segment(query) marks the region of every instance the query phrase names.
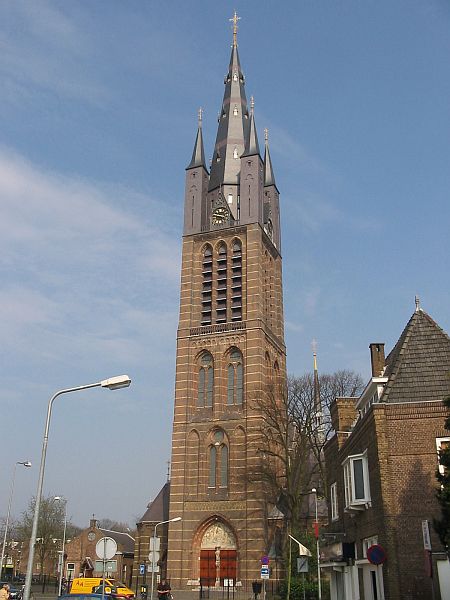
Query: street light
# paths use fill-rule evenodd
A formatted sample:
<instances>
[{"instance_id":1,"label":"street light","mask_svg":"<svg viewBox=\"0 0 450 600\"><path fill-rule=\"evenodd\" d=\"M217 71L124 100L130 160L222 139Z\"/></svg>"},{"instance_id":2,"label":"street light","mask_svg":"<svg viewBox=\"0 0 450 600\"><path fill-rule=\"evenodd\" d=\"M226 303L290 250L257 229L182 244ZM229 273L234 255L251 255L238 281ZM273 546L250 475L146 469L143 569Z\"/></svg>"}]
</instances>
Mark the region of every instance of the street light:
<instances>
[{"instance_id":1,"label":"street light","mask_svg":"<svg viewBox=\"0 0 450 600\"><path fill-rule=\"evenodd\" d=\"M59 563L59 576L58 593L58 597L61 596L62 590L62 583L64 571L65 561L64 555L65 549L66 532L67 522L67 499L60 496L55 496L53 501L59 501L64 502L64 520L63 537L62 544L61 557Z\"/></svg>"},{"instance_id":2,"label":"street light","mask_svg":"<svg viewBox=\"0 0 450 600\"><path fill-rule=\"evenodd\" d=\"M317 563L318 585L318 600L321 600L322 596L321 591L321 583L320 560L319 534L318 515L318 505L317 490L318 489L314 488L310 491L314 494L315 500L315 522L316 526L315 530L316 536L316 541Z\"/></svg>"},{"instance_id":3,"label":"street light","mask_svg":"<svg viewBox=\"0 0 450 600\"><path fill-rule=\"evenodd\" d=\"M41 500L45 467L46 453L48 442L48 438L51 413L54 400L60 395L72 392L79 391L95 387L101 387L113 390L130 386L131 380L128 375L123 375L103 380L99 382L57 391L49 400L43 440L40 468L36 495L33 521L29 547L28 563L23 596L23 600L30 600L30 596L34 557L34 547L36 542L39 512Z\"/></svg>"},{"instance_id":4,"label":"street light","mask_svg":"<svg viewBox=\"0 0 450 600\"><path fill-rule=\"evenodd\" d=\"M31 462L27 461L17 461L14 465L10 493L6 519L5 526L3 541L0 563L0 581L2 575L5 552L10 515L12 503L14 488L16 472L17 465L21 465L28 468L32 466Z\"/></svg>"},{"instance_id":5,"label":"street light","mask_svg":"<svg viewBox=\"0 0 450 600\"><path fill-rule=\"evenodd\" d=\"M152 566L151 589L151 593L150 600L153 600L154 576L156 563L155 559L156 557L155 553L156 541L156 532L159 525L165 524L173 522L181 521L182 517L178 516L169 520L163 521L156 524L154 528L153 542L152 553Z\"/></svg>"}]
</instances>

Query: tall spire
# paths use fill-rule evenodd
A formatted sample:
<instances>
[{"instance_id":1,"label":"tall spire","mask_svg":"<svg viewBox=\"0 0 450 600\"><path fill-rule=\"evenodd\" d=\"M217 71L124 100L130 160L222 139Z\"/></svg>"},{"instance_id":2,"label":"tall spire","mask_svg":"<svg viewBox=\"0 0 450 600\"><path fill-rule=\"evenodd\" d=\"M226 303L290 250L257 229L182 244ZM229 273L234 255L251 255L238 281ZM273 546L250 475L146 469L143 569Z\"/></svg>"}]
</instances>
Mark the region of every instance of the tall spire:
<instances>
[{"instance_id":1,"label":"tall spire","mask_svg":"<svg viewBox=\"0 0 450 600\"><path fill-rule=\"evenodd\" d=\"M249 117L244 87L245 83L244 76L241 69L237 45L237 23L239 18L235 12L233 19L233 42L228 72L224 79L225 89L221 110L219 114L219 123L211 168L209 190L213 190L224 184L237 184L240 170L240 157L244 152L249 130Z\"/></svg>"},{"instance_id":2,"label":"tall spire","mask_svg":"<svg viewBox=\"0 0 450 600\"><path fill-rule=\"evenodd\" d=\"M202 117L203 111L201 107L198 112L198 128L192 156L191 161L187 168L188 169L196 167L202 166L206 169L204 150L202 131Z\"/></svg>"},{"instance_id":3,"label":"tall spire","mask_svg":"<svg viewBox=\"0 0 450 600\"><path fill-rule=\"evenodd\" d=\"M319 377L317 365L317 343L314 339L312 343L313 353L314 377L314 403L313 416L314 431L319 443L323 443L324 439L324 430L322 406L320 394L320 390Z\"/></svg>"},{"instance_id":4,"label":"tall spire","mask_svg":"<svg viewBox=\"0 0 450 600\"><path fill-rule=\"evenodd\" d=\"M268 138L268 130L267 127L264 131L265 135L265 143L264 166L264 186L268 186L272 185L276 186L271 160L269 151Z\"/></svg>"}]
</instances>

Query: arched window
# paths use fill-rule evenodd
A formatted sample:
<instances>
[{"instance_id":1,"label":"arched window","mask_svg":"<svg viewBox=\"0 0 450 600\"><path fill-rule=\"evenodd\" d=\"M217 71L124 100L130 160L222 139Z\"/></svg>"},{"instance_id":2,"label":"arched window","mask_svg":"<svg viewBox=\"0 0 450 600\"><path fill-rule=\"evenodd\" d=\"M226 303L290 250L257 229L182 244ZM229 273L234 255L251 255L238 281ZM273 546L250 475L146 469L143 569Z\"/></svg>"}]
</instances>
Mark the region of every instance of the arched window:
<instances>
[{"instance_id":1,"label":"arched window","mask_svg":"<svg viewBox=\"0 0 450 600\"><path fill-rule=\"evenodd\" d=\"M215 446L211 446L209 452L209 488L216 488L216 483L217 453L217 449Z\"/></svg>"},{"instance_id":2,"label":"arched window","mask_svg":"<svg viewBox=\"0 0 450 600\"><path fill-rule=\"evenodd\" d=\"M229 456L229 450L223 430L217 429L212 434L211 444L208 449L209 471L209 480L208 487L216 489L219 488L228 488Z\"/></svg>"},{"instance_id":3,"label":"arched window","mask_svg":"<svg viewBox=\"0 0 450 600\"><path fill-rule=\"evenodd\" d=\"M212 246L208 245L203 249L202 270L202 300L201 321L201 325L207 325L211 324L212 314L212 276L213 270L212 266L213 260Z\"/></svg>"},{"instance_id":4,"label":"arched window","mask_svg":"<svg viewBox=\"0 0 450 600\"><path fill-rule=\"evenodd\" d=\"M227 405L242 405L243 401L243 360L241 352L237 349L233 349L229 356L229 362L227 372Z\"/></svg>"},{"instance_id":5,"label":"arched window","mask_svg":"<svg viewBox=\"0 0 450 600\"><path fill-rule=\"evenodd\" d=\"M198 376L198 392L197 403L198 407L212 407L213 403L214 374L213 361L212 355L208 352L205 352L200 356Z\"/></svg>"},{"instance_id":6,"label":"arched window","mask_svg":"<svg viewBox=\"0 0 450 600\"><path fill-rule=\"evenodd\" d=\"M240 240L235 239L232 244L232 282L231 287L232 297L231 299L232 321L242 321L242 246Z\"/></svg>"},{"instance_id":7,"label":"arched window","mask_svg":"<svg viewBox=\"0 0 450 600\"><path fill-rule=\"evenodd\" d=\"M228 487L228 447L223 444L220 448L220 487L224 488Z\"/></svg>"},{"instance_id":8,"label":"arched window","mask_svg":"<svg viewBox=\"0 0 450 600\"><path fill-rule=\"evenodd\" d=\"M217 287L216 310L216 323L224 323L227 319L227 247L223 242L218 246L217 257Z\"/></svg>"}]
</instances>

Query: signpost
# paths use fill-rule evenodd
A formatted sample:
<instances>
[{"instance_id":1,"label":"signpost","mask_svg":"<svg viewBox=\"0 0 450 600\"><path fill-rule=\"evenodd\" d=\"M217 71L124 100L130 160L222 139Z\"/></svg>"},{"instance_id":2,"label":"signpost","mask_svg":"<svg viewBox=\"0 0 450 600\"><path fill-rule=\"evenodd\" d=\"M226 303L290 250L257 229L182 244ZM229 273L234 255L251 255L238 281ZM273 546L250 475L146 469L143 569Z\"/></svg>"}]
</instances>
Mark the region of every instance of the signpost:
<instances>
[{"instance_id":1,"label":"signpost","mask_svg":"<svg viewBox=\"0 0 450 600\"><path fill-rule=\"evenodd\" d=\"M111 560L115 556L117 552L117 544L114 539L105 536L99 540L96 545L96 553L98 557L102 560L103 564L103 572L102 595L102 600L104 600L105 592L105 577L107 561Z\"/></svg>"}]
</instances>

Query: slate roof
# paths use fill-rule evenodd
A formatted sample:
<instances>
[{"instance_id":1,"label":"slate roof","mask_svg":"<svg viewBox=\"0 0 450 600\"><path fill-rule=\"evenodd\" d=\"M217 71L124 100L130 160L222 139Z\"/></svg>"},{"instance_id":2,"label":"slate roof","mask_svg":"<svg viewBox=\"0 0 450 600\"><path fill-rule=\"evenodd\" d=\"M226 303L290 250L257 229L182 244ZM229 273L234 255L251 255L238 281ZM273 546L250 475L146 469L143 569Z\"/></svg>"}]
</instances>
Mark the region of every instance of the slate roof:
<instances>
[{"instance_id":1,"label":"slate roof","mask_svg":"<svg viewBox=\"0 0 450 600\"><path fill-rule=\"evenodd\" d=\"M103 532L105 536L114 539L123 552L127 552L134 553L134 546L135 540L129 533L119 532L102 528L99 528L99 531Z\"/></svg>"},{"instance_id":2,"label":"slate roof","mask_svg":"<svg viewBox=\"0 0 450 600\"><path fill-rule=\"evenodd\" d=\"M148 504L146 512L139 521L139 523L145 522L156 523L169 519L169 504L170 482L166 482L154 500Z\"/></svg>"},{"instance_id":3,"label":"slate roof","mask_svg":"<svg viewBox=\"0 0 450 600\"><path fill-rule=\"evenodd\" d=\"M420 309L413 314L402 333L398 341L386 359L384 376L389 377L380 401L385 402L396 402L441 401L450 395L450 338L424 310Z\"/></svg>"}]
</instances>

